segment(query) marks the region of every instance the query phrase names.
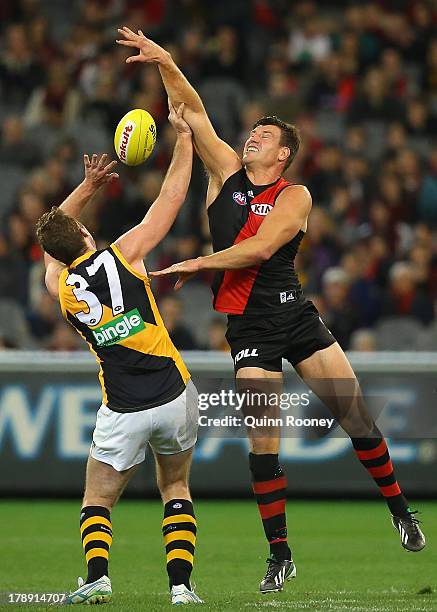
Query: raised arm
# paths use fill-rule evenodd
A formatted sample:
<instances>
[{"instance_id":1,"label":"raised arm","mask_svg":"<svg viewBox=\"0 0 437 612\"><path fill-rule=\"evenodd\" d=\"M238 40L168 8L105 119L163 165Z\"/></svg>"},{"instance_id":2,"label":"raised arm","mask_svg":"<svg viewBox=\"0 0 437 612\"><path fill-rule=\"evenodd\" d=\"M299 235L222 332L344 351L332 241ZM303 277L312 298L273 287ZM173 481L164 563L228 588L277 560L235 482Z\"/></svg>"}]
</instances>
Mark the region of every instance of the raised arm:
<instances>
[{"instance_id":1,"label":"raised arm","mask_svg":"<svg viewBox=\"0 0 437 612\"><path fill-rule=\"evenodd\" d=\"M166 236L174 221L186 197L191 176L193 147L191 130L182 117L184 107L182 103L177 111L169 102L170 113L169 120L177 132L177 138L172 159L159 194L142 221L119 238L115 244L128 262L135 267L143 268L142 261L149 252Z\"/></svg>"},{"instance_id":2,"label":"raised arm","mask_svg":"<svg viewBox=\"0 0 437 612\"><path fill-rule=\"evenodd\" d=\"M201 159L211 176L222 183L232 174L240 169L242 165L239 156L229 145L219 138L214 129L199 95L177 66L168 52L151 40L145 37L141 30L136 34L125 26L117 31L124 37L116 43L139 50L137 55L131 56L126 59L127 63L138 62L154 63L158 66L167 94L174 106L178 107L181 103L185 103L184 118L191 128L196 149Z\"/></svg>"},{"instance_id":3,"label":"raised arm","mask_svg":"<svg viewBox=\"0 0 437 612\"><path fill-rule=\"evenodd\" d=\"M103 154L100 158L95 153L90 160L88 155L83 155L85 178L68 197L63 202L59 207L68 215L79 219L82 212L85 207L101 187L111 181L120 177L117 173L112 172L118 161L113 161L106 165L108 154Z\"/></svg>"},{"instance_id":4,"label":"raised arm","mask_svg":"<svg viewBox=\"0 0 437 612\"><path fill-rule=\"evenodd\" d=\"M309 191L303 185L294 185L286 188L279 196L275 206L262 223L256 235L246 239L228 248L210 255L175 264L163 270L150 273L151 277L177 273L179 277L174 288L179 289L188 280L198 272L204 270L229 270L245 268L260 264L271 258L273 254L294 237L305 224L311 208L311 197Z\"/></svg>"},{"instance_id":5,"label":"raised arm","mask_svg":"<svg viewBox=\"0 0 437 612\"><path fill-rule=\"evenodd\" d=\"M109 182L118 178L118 174L112 172L118 162L113 161L106 165L108 156L104 153L100 158L95 153L90 159L88 155L84 155L83 159L84 163L84 179L75 189L63 202L60 207L66 214L79 219L82 212L85 207L101 187ZM44 252L44 262L46 270L45 279L46 285L49 292L53 297L57 297L58 291L58 279L65 265L56 260L48 254Z\"/></svg>"}]
</instances>

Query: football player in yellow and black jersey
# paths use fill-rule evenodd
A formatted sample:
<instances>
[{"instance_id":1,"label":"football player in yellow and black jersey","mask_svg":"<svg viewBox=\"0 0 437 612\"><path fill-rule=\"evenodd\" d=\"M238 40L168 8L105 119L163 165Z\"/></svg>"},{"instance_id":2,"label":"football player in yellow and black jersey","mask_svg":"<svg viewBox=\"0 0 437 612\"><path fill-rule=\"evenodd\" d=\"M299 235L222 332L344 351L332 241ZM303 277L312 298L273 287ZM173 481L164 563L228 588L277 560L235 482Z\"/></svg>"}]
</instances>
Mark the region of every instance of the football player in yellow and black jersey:
<instances>
[{"instance_id":1,"label":"football player in yellow and black jersey","mask_svg":"<svg viewBox=\"0 0 437 612\"><path fill-rule=\"evenodd\" d=\"M88 570L87 581L79 580L79 588L67 598L67 604L107 602L113 595L108 570L109 551L112 541L111 511L137 466L144 460L147 444L151 446L156 459L157 480L164 506L163 531L172 603L197 603L201 601L191 588L190 577L193 565L196 534L196 521L188 485L192 452L197 436L198 416L197 393L186 367L168 334L154 300L143 259L166 235L186 197L192 170L192 132L182 117L183 104L176 111L171 105L169 119L177 134L173 157L159 195L141 222L104 249L98 251L93 237L78 219L83 209L98 189L118 176L113 170L117 162L107 163L107 155L84 157L85 179L60 206L43 215L37 223L37 236L45 252L46 282L49 293L59 300L63 314L88 344L100 367L99 376L103 399L99 410L87 467L86 484L80 520L80 529Z\"/></svg>"}]
</instances>

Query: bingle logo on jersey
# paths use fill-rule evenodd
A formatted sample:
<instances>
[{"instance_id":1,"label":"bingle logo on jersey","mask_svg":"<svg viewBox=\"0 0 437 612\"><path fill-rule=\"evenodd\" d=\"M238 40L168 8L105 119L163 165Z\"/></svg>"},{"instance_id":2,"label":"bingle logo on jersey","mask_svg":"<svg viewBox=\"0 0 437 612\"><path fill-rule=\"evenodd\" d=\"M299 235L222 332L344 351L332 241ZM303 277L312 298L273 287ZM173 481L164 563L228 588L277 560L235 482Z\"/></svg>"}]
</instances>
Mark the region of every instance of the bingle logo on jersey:
<instances>
[{"instance_id":1,"label":"bingle logo on jersey","mask_svg":"<svg viewBox=\"0 0 437 612\"><path fill-rule=\"evenodd\" d=\"M145 325L140 315L139 311L135 308L103 325L96 330L92 331L98 347L103 347L110 346L117 343L126 338L138 333L144 329L145 329Z\"/></svg>"},{"instance_id":2,"label":"bingle logo on jersey","mask_svg":"<svg viewBox=\"0 0 437 612\"><path fill-rule=\"evenodd\" d=\"M126 125L124 129L120 138L119 147L119 155L121 160L126 161L126 154L130 138L131 138L134 128L135 130L136 124L132 122Z\"/></svg>"},{"instance_id":3,"label":"bingle logo on jersey","mask_svg":"<svg viewBox=\"0 0 437 612\"><path fill-rule=\"evenodd\" d=\"M240 192L234 192L233 195L233 199L238 205L242 206L246 205L247 201L246 196L244 193Z\"/></svg>"},{"instance_id":4,"label":"bingle logo on jersey","mask_svg":"<svg viewBox=\"0 0 437 612\"><path fill-rule=\"evenodd\" d=\"M258 349L256 348L251 349L247 348L238 352L234 359L235 363L236 363L243 358L254 357L258 357Z\"/></svg>"},{"instance_id":5,"label":"bingle logo on jersey","mask_svg":"<svg viewBox=\"0 0 437 612\"><path fill-rule=\"evenodd\" d=\"M251 208L252 212L258 215L262 216L266 216L273 208L273 206L269 204L263 203L259 203L261 204L251 204Z\"/></svg>"}]
</instances>

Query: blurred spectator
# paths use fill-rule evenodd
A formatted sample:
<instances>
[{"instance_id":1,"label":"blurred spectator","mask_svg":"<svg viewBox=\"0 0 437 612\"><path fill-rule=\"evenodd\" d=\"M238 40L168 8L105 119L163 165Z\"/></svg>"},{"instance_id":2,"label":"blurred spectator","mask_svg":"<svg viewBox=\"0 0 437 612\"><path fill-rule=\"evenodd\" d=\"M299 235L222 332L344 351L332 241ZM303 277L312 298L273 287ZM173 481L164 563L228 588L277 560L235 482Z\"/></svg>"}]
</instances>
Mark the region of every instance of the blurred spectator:
<instances>
[{"instance_id":1,"label":"blurred spectator","mask_svg":"<svg viewBox=\"0 0 437 612\"><path fill-rule=\"evenodd\" d=\"M31 311L28 318L31 331L34 337L40 341L44 341L51 337L51 342L53 339L52 335L59 323L62 322L59 306L47 292L43 291L37 304Z\"/></svg>"},{"instance_id":2,"label":"blurred spectator","mask_svg":"<svg viewBox=\"0 0 437 612\"><path fill-rule=\"evenodd\" d=\"M387 121L402 117L402 106L397 98L390 92L389 85L385 80L385 76L382 70L378 68L371 68L366 75L361 92L352 103L349 112L349 120L352 122L360 122L368 120L372 120Z\"/></svg>"},{"instance_id":3,"label":"blurred spectator","mask_svg":"<svg viewBox=\"0 0 437 612\"><path fill-rule=\"evenodd\" d=\"M193 350L197 348L195 340L188 328L183 323L183 303L177 296L168 295L161 300L159 304L159 309L164 323L171 338L177 349L182 350Z\"/></svg>"},{"instance_id":4,"label":"blurred spectator","mask_svg":"<svg viewBox=\"0 0 437 612\"><path fill-rule=\"evenodd\" d=\"M33 126L47 123L60 126L71 124L78 116L80 105L80 97L74 86L69 74L67 66L59 60L49 65L44 86L35 90L30 99L26 109L25 117L25 121L28 126Z\"/></svg>"},{"instance_id":5,"label":"blurred spectator","mask_svg":"<svg viewBox=\"0 0 437 612\"><path fill-rule=\"evenodd\" d=\"M204 350L222 351L229 352L230 349L227 341L225 337L227 326L225 317L214 315L209 323L207 333L207 344L204 348Z\"/></svg>"},{"instance_id":6,"label":"blurred spectator","mask_svg":"<svg viewBox=\"0 0 437 612\"><path fill-rule=\"evenodd\" d=\"M433 302L422 288L418 287L414 274L414 269L411 263L405 262L395 262L391 268L389 274L389 286L384 297L383 310L384 316L407 316L412 317L425 324L429 324L434 319L434 311Z\"/></svg>"},{"instance_id":7,"label":"blurred spectator","mask_svg":"<svg viewBox=\"0 0 437 612\"><path fill-rule=\"evenodd\" d=\"M41 66L36 61L29 43L25 28L23 24L12 24L6 30L4 34L4 49L1 56L0 63L0 82L3 100L11 110L14 109L14 112L21 110L33 90L42 83L44 77L44 73Z\"/></svg>"},{"instance_id":8,"label":"blurred spectator","mask_svg":"<svg viewBox=\"0 0 437 612\"><path fill-rule=\"evenodd\" d=\"M325 306L324 317L324 321L343 349L348 349L351 335L355 328L358 326L356 313L350 303L349 296L349 280L346 272L341 267L333 267L326 270L323 276L323 295Z\"/></svg>"},{"instance_id":9,"label":"blurred spectator","mask_svg":"<svg viewBox=\"0 0 437 612\"><path fill-rule=\"evenodd\" d=\"M418 211L420 219L430 224L435 228L437 225L437 146L435 146L430 155L429 166L423 178L423 180L418 197Z\"/></svg>"},{"instance_id":10,"label":"blurred spectator","mask_svg":"<svg viewBox=\"0 0 437 612\"><path fill-rule=\"evenodd\" d=\"M80 338L74 329L64 321L60 321L54 328L45 346L48 350L55 351L72 351L83 350L84 347L80 345Z\"/></svg>"},{"instance_id":11,"label":"blurred spectator","mask_svg":"<svg viewBox=\"0 0 437 612\"><path fill-rule=\"evenodd\" d=\"M21 166L26 169L35 165L41 161L40 156L40 152L36 144L26 139L24 127L22 119L18 116L11 115L5 118L2 128L2 137L0 145L0 164Z\"/></svg>"},{"instance_id":12,"label":"blurred spectator","mask_svg":"<svg viewBox=\"0 0 437 612\"><path fill-rule=\"evenodd\" d=\"M306 21L303 26L293 31L290 37L289 46L289 56L292 62L296 64L308 64L312 62L317 62L326 58L331 50L331 43L329 35L325 30L324 23L314 15Z\"/></svg>"}]
</instances>

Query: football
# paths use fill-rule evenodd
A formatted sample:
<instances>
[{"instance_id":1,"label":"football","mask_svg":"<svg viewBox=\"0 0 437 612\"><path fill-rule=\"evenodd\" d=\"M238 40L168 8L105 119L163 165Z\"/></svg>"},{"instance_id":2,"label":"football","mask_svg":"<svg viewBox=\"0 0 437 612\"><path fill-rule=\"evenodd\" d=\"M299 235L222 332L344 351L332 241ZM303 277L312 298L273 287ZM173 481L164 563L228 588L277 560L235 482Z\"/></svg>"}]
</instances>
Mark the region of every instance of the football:
<instances>
[{"instance_id":1,"label":"football","mask_svg":"<svg viewBox=\"0 0 437 612\"><path fill-rule=\"evenodd\" d=\"M154 119L146 110L140 109L135 109L128 112L119 122L115 132L114 141L114 145L117 155L121 162L129 166L136 166L141 164L147 160L154 148L156 140L156 127Z\"/></svg>"}]
</instances>

